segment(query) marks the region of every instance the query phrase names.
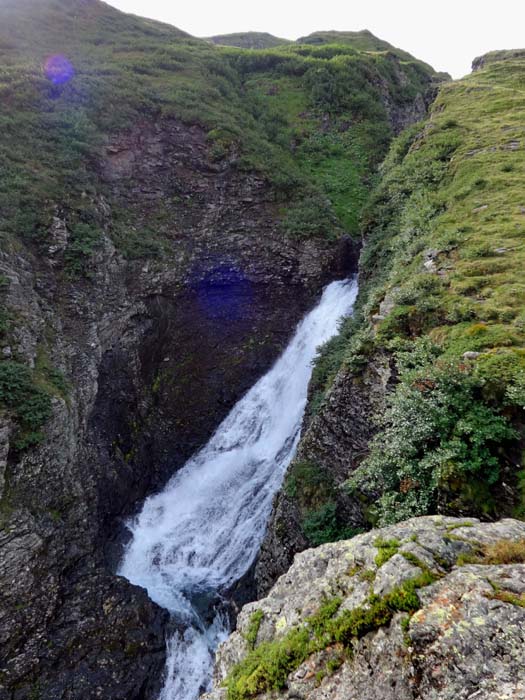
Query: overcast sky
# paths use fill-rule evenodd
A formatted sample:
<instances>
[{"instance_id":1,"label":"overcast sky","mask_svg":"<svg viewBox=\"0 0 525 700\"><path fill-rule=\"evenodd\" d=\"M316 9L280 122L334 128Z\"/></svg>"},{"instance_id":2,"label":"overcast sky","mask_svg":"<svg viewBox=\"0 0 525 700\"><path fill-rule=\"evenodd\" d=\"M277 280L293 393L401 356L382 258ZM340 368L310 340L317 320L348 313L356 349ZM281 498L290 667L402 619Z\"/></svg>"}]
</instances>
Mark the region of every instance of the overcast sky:
<instances>
[{"instance_id":1,"label":"overcast sky","mask_svg":"<svg viewBox=\"0 0 525 700\"><path fill-rule=\"evenodd\" d=\"M265 31L284 38L295 39L317 30L358 30L366 28L378 36L457 78L469 72L472 59L488 51L498 49L521 48L525 46L525 0L443 0L430 2L425 0L287 0L170 0L109 0L109 4L124 11L170 23L195 36L204 36L242 31Z\"/></svg>"}]
</instances>

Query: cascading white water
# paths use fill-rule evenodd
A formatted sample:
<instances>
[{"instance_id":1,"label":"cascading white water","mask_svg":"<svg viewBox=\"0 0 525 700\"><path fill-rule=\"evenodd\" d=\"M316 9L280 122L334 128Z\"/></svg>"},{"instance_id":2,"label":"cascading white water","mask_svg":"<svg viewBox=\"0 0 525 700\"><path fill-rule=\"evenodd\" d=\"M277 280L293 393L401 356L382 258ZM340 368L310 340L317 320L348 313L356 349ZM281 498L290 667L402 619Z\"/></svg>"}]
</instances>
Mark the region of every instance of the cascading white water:
<instances>
[{"instance_id":1,"label":"cascading white water","mask_svg":"<svg viewBox=\"0 0 525 700\"><path fill-rule=\"evenodd\" d=\"M317 347L335 334L341 317L350 313L357 294L357 282L348 280L331 283L326 289L318 305L304 318L287 348L272 368L236 405L203 449L188 461L173 477L162 492L147 499L140 514L128 524L132 537L118 572L132 582L145 588L153 600L170 611L178 622L185 623L185 633L176 632L168 643L168 658L165 684L159 700L194 700L209 685L215 648L228 634L228 616L216 605L221 593L244 575L257 555L268 522L273 497L279 488L297 445L307 397L307 388Z\"/></svg>"}]
</instances>

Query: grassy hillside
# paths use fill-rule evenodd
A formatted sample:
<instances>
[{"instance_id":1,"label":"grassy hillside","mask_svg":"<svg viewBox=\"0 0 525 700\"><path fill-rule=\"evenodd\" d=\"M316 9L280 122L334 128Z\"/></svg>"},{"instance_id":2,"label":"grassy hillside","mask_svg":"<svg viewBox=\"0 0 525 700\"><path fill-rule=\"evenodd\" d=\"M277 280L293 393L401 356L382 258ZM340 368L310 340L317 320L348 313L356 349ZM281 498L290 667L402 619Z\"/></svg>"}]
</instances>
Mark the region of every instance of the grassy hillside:
<instances>
[{"instance_id":1,"label":"grassy hillside","mask_svg":"<svg viewBox=\"0 0 525 700\"><path fill-rule=\"evenodd\" d=\"M42 238L49 220L49 208L44 203L59 199L63 205L77 200L79 193L95 186L89 162L97 152L103 134L126 127L145 116L157 119L173 116L206 129L217 160L238 152L238 167L258 170L277 185L286 200L294 193L299 200L306 189L310 200L319 202L312 233L322 235L330 232L319 223L325 218L336 220L329 199L332 194L343 226L355 230L355 217L348 217L340 202L343 196L359 209L373 169L384 154L392 133L384 106L386 99L402 107L429 84L432 72L411 59L401 65L408 79L399 73L400 64L383 55L362 53L345 46L293 47L257 52L217 48L204 41L194 39L171 27L120 13L101 2L46 0L36 4L27 0L6 0L0 8L0 87L3 127L0 137L0 163L8 174L1 184L0 205L4 213L4 229L31 238ZM347 184L340 170L340 153L351 162ZM284 231L301 233L297 212ZM58 54L66 64L46 69L46 60ZM69 79L62 79L59 71L70 70ZM311 187L320 186L317 196L311 197ZM327 168L319 159L334 162Z\"/></svg>"},{"instance_id":2,"label":"grassy hillside","mask_svg":"<svg viewBox=\"0 0 525 700\"><path fill-rule=\"evenodd\" d=\"M217 45L234 47L246 49L263 49L272 48L290 43L288 39L282 39L265 32L240 32L230 34L218 35L207 38L207 40Z\"/></svg>"},{"instance_id":3,"label":"grassy hillside","mask_svg":"<svg viewBox=\"0 0 525 700\"><path fill-rule=\"evenodd\" d=\"M102 195L112 209L111 237L122 254L133 259L176 253L176 243L164 234L172 215L167 204L156 212L157 221L130 237L127 232L136 229L130 213L112 206L111 191L100 179L97 163L109 136L139 124L174 119L203 128L207 134L210 161L264 176L272 190L283 236L338 238L344 231L357 236L360 213L393 133L391 110L410 109L415 97L427 91L434 73L410 57L402 60L386 53L359 51L349 45L289 46L258 51L219 47L189 36L173 27L122 13L97 0L4 0L0 5L0 246L11 251L24 249L37 256L49 246L53 219L57 212L69 231L67 249L56 273L74 279L89 276L89 264L102 238L104 224L94 203ZM31 371L15 357L7 357L0 364L0 403L22 426L21 447L39 439L39 427L49 414L50 397L62 384L45 363ZM0 313L1 347L9 347L19 320L8 308Z\"/></svg>"},{"instance_id":4,"label":"grassy hillside","mask_svg":"<svg viewBox=\"0 0 525 700\"><path fill-rule=\"evenodd\" d=\"M393 135L392 123L386 108L387 101L400 110L413 103L416 94L424 93L431 73L414 60L402 61L382 53L358 51L344 44L331 44L324 46L293 45L255 53L231 50L228 57L242 77L246 98L252 104L259 123L271 142L280 144L291 155L303 178L315 186L317 193L308 194L308 203L294 206L285 220L285 230L296 235L300 234L308 221L311 235L330 235L344 230L357 237L359 216L382 158ZM332 212L322 205L323 199L331 204Z\"/></svg>"},{"instance_id":5,"label":"grassy hillside","mask_svg":"<svg viewBox=\"0 0 525 700\"><path fill-rule=\"evenodd\" d=\"M356 320L347 323L341 336L323 351L316 372L317 387L326 389L340 364L355 372L379 351L391 353L399 380L389 399L387 412L378 422L378 436L351 484L371 494L384 493L376 511L381 523L440 509L472 510L486 515L508 509L519 515L525 513L525 473L522 452L525 441L525 197L525 160L523 124L525 118L524 55L509 53L502 61L488 60L485 68L462 80L442 87L429 121L407 131L395 142L383 167L381 181L363 218L367 242L362 261L362 288Z\"/></svg>"},{"instance_id":6,"label":"grassy hillside","mask_svg":"<svg viewBox=\"0 0 525 700\"><path fill-rule=\"evenodd\" d=\"M410 54L377 37L367 29L359 31L318 31L297 40L297 44L316 45L335 44L347 46L359 51L376 52L388 52L398 57L403 60L414 60ZM428 69L432 68L419 60L420 65L424 66Z\"/></svg>"}]
</instances>

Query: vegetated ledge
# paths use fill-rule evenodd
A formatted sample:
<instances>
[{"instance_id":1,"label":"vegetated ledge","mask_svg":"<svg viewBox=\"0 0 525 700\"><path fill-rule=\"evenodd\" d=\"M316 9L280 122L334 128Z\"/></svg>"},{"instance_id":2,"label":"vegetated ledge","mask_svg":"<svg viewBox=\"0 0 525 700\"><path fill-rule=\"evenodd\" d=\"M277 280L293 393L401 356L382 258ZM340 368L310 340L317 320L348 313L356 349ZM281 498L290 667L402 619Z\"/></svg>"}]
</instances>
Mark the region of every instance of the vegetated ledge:
<instances>
[{"instance_id":1,"label":"vegetated ledge","mask_svg":"<svg viewBox=\"0 0 525 700\"><path fill-rule=\"evenodd\" d=\"M514 51L509 59L493 62L464 79L441 86L428 120L405 131L393 144L381 170L382 177L365 212L361 228L365 242L360 264L360 292L353 317L343 324L341 334L323 348L313 373L311 413L317 411L299 445L299 456L342 480L351 476L349 502L366 493L366 524L385 524L428 513L466 514L495 519L524 516L522 449L525 444L524 418L525 394L525 289L523 278L525 224L523 123L525 99L521 84L525 61Z\"/></svg>"},{"instance_id":2,"label":"vegetated ledge","mask_svg":"<svg viewBox=\"0 0 525 700\"><path fill-rule=\"evenodd\" d=\"M210 700L242 700L258 696L340 699L416 700L420 698L455 700L476 693L476 698L515 697L525 690L525 669L523 665L525 613L525 523L510 519L488 524L473 520L428 515L298 554L290 571L280 578L266 599L245 606L238 619L238 630L218 649L214 691L206 697Z\"/></svg>"},{"instance_id":3,"label":"vegetated ledge","mask_svg":"<svg viewBox=\"0 0 525 700\"><path fill-rule=\"evenodd\" d=\"M472 63L472 71L474 72L482 69L489 64L499 62L525 58L525 49L514 49L512 50L498 50L489 52L481 56L475 58Z\"/></svg>"}]
</instances>

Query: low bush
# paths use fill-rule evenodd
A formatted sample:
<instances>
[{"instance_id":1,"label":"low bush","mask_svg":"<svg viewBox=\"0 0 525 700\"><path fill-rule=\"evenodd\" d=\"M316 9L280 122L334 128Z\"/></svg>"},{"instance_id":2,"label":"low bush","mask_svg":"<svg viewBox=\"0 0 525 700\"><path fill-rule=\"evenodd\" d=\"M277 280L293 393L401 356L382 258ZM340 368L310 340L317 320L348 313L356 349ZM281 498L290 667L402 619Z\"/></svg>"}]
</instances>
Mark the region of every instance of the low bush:
<instances>
[{"instance_id":1,"label":"low bush","mask_svg":"<svg viewBox=\"0 0 525 700\"><path fill-rule=\"evenodd\" d=\"M397 352L396 359L399 380L394 390L388 398L386 410L379 420L379 432L371 444L369 454L350 481L353 486L380 495L377 505L379 524L387 524L435 511L440 493L454 492L457 486L473 481L494 484L500 479L503 450L518 435L502 412L502 407L486 402L483 395L483 381L473 375L467 366L439 360L439 349L424 340L410 346L410 350Z\"/></svg>"},{"instance_id":2,"label":"low bush","mask_svg":"<svg viewBox=\"0 0 525 700\"><path fill-rule=\"evenodd\" d=\"M21 450L36 444L42 440L43 435L40 429L51 414L51 396L36 385L33 374L29 368L17 362L3 360L0 364L0 406L9 412L17 420L19 427L15 437L14 444L16 449Z\"/></svg>"}]
</instances>

